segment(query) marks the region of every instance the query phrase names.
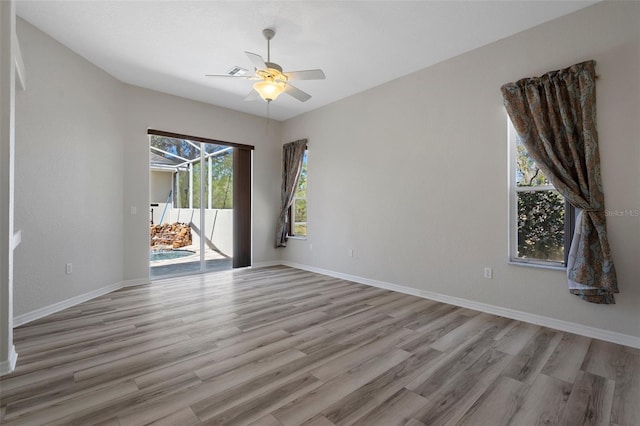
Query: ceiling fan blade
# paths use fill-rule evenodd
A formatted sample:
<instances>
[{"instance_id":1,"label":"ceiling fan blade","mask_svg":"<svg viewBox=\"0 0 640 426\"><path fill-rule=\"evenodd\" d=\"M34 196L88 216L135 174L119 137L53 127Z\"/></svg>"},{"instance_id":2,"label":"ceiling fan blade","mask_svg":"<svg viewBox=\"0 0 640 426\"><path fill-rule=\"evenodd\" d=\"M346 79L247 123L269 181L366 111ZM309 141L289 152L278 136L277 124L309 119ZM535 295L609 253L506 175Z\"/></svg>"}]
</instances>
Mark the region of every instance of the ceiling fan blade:
<instances>
[{"instance_id":1,"label":"ceiling fan blade","mask_svg":"<svg viewBox=\"0 0 640 426\"><path fill-rule=\"evenodd\" d=\"M244 98L244 101L256 101L261 99L261 98L258 92L254 90L251 90L248 95Z\"/></svg>"},{"instance_id":2,"label":"ceiling fan blade","mask_svg":"<svg viewBox=\"0 0 640 426\"><path fill-rule=\"evenodd\" d=\"M261 70L266 69L268 68L265 62L261 56L260 55L245 51L245 53L256 68Z\"/></svg>"},{"instance_id":3,"label":"ceiling fan blade","mask_svg":"<svg viewBox=\"0 0 640 426\"><path fill-rule=\"evenodd\" d=\"M302 102L305 102L311 98L311 95L287 83L285 88L285 92L296 99Z\"/></svg>"},{"instance_id":4,"label":"ceiling fan blade","mask_svg":"<svg viewBox=\"0 0 640 426\"><path fill-rule=\"evenodd\" d=\"M326 78L324 72L320 69L315 69L313 70L307 70L286 72L285 74L289 80L320 80Z\"/></svg>"}]
</instances>

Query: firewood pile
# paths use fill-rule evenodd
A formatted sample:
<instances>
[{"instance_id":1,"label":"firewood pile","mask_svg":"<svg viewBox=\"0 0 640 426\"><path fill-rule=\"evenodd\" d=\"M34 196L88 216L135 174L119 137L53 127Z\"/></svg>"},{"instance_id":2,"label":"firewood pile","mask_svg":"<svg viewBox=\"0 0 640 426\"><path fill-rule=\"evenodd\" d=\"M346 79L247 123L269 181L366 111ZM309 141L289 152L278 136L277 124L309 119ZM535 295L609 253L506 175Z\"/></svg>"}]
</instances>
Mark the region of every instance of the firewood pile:
<instances>
[{"instance_id":1,"label":"firewood pile","mask_svg":"<svg viewBox=\"0 0 640 426\"><path fill-rule=\"evenodd\" d=\"M165 224L151 225L150 232L150 245L154 248L178 248L190 245L192 244L192 238L191 229L188 224L175 222L177 223Z\"/></svg>"}]
</instances>

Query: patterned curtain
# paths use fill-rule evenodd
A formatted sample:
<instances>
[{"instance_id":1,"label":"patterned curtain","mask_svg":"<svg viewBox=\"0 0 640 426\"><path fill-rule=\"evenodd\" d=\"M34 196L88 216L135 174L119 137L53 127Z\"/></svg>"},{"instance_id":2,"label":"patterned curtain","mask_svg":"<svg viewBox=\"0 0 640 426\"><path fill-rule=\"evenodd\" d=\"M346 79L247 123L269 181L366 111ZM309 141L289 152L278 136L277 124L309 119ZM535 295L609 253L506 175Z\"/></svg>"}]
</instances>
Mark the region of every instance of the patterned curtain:
<instances>
[{"instance_id":1,"label":"patterned curtain","mask_svg":"<svg viewBox=\"0 0 640 426\"><path fill-rule=\"evenodd\" d=\"M556 189L575 207L582 210L577 219L576 229L569 253L567 268L569 291L587 301L595 303L614 304L614 293L618 293L616 273L610 251L607 235L596 123L595 61L587 61L562 70L550 72L538 78L527 78L501 86L504 104L516 130L528 152Z\"/></svg>"},{"instance_id":2,"label":"patterned curtain","mask_svg":"<svg viewBox=\"0 0 640 426\"><path fill-rule=\"evenodd\" d=\"M282 176L281 199L281 209L277 224L275 248L286 247L287 237L287 223L289 219L288 211L292 204L302 168L302 162L305 151L307 147L307 140L303 139L283 145L283 163Z\"/></svg>"}]
</instances>

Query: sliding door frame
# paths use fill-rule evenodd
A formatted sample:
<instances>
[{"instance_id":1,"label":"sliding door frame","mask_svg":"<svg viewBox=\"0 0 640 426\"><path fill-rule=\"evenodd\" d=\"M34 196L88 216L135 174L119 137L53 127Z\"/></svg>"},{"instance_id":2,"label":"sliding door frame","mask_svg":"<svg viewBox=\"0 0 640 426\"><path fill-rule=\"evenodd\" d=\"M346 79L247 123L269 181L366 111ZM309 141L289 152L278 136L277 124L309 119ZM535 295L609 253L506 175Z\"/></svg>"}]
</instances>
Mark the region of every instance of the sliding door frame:
<instances>
[{"instance_id":1,"label":"sliding door frame","mask_svg":"<svg viewBox=\"0 0 640 426\"><path fill-rule=\"evenodd\" d=\"M249 145L223 141L195 136L169 132L149 128L147 134L164 137L225 146L233 148L233 251L233 268L251 266L252 206L252 152L256 147ZM200 185L200 191L201 209L204 209L204 185ZM204 235L204 215L201 210L200 218L200 224L201 234ZM201 256L200 272L206 272L204 256ZM200 252L204 254L204 238L200 237ZM201 160L205 150L201 150ZM201 172L201 178L205 175Z\"/></svg>"}]
</instances>

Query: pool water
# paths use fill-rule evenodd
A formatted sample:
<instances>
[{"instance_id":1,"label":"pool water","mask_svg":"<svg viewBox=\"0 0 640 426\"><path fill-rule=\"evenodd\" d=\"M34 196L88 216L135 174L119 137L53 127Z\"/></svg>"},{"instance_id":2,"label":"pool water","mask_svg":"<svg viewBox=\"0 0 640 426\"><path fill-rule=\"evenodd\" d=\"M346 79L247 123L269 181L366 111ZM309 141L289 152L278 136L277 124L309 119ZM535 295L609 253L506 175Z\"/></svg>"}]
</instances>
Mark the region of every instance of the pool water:
<instances>
[{"instance_id":1,"label":"pool water","mask_svg":"<svg viewBox=\"0 0 640 426\"><path fill-rule=\"evenodd\" d=\"M150 250L150 261L169 260L176 259L184 257L189 256L196 253L194 251L186 250Z\"/></svg>"}]
</instances>

